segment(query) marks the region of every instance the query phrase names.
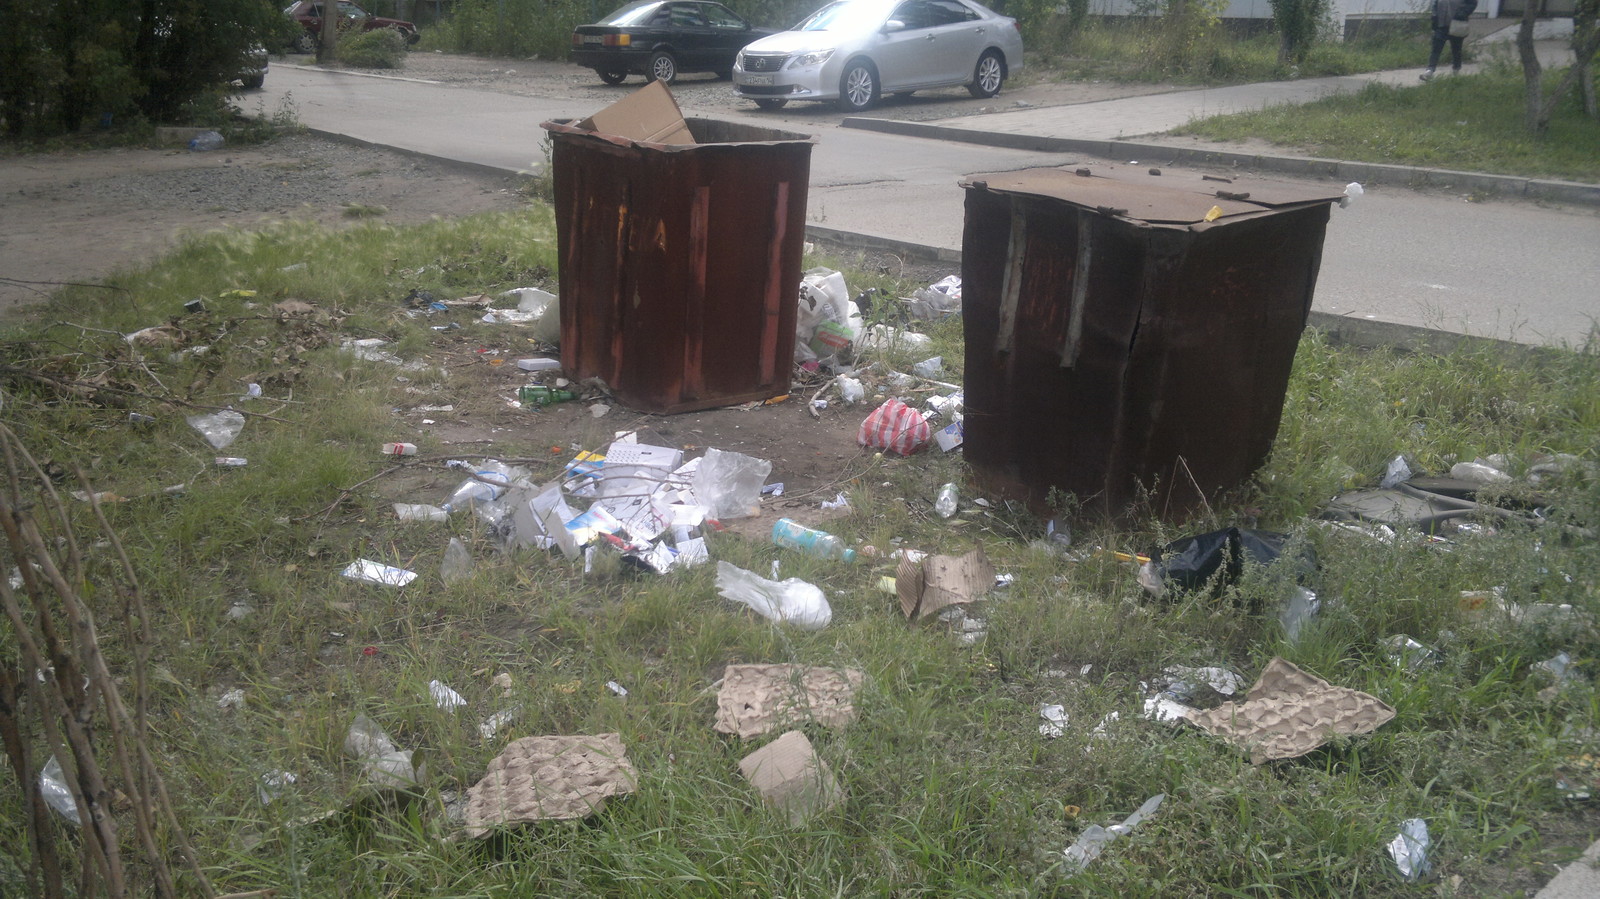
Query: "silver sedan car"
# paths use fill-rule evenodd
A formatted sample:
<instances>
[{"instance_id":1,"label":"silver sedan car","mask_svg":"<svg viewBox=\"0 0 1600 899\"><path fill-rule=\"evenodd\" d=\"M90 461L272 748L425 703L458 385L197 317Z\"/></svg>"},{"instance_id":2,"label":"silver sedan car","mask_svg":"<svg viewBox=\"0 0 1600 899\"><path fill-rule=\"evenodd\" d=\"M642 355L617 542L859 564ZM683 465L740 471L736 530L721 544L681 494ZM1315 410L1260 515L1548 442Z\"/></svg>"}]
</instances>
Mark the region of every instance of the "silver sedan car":
<instances>
[{"instance_id":1,"label":"silver sedan car","mask_svg":"<svg viewBox=\"0 0 1600 899\"><path fill-rule=\"evenodd\" d=\"M1022 43L1017 22L970 0L838 0L819 9L793 29L746 44L736 60L732 78L738 95L755 101L762 109L777 109L791 100L834 100L848 113L870 108L884 93L906 95L918 90L965 85L975 98L996 95L1007 77L1023 68Z\"/></svg>"}]
</instances>

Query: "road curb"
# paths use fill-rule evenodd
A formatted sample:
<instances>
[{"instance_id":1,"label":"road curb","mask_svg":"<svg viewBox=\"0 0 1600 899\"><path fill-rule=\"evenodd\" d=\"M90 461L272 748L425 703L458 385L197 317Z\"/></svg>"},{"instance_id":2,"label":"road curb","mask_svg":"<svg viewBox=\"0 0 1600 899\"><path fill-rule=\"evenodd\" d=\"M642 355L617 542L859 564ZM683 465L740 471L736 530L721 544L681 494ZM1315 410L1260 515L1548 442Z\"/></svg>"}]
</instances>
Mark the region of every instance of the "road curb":
<instances>
[{"instance_id":1,"label":"road curb","mask_svg":"<svg viewBox=\"0 0 1600 899\"><path fill-rule=\"evenodd\" d=\"M1308 318L1308 327L1320 330L1333 344L1371 349L1383 349L1444 355L1462 351L1486 349L1499 353L1509 360L1527 360L1570 351L1566 348L1529 344L1396 323L1311 311ZM962 255L960 250L916 244L881 235L846 231L808 224L806 228L806 239L835 246L845 251L871 250L924 261L950 264L958 275Z\"/></svg>"},{"instance_id":2,"label":"road curb","mask_svg":"<svg viewBox=\"0 0 1600 899\"><path fill-rule=\"evenodd\" d=\"M1365 184L1396 184L1411 188L1468 192L1529 200L1600 207L1600 185L1555 180L1318 158L1243 153L1159 143L1116 140L1064 138L985 131L918 122L846 116L840 127L1027 151L1082 154L1110 160L1139 159L1143 162L1229 169L1361 182Z\"/></svg>"}]
</instances>

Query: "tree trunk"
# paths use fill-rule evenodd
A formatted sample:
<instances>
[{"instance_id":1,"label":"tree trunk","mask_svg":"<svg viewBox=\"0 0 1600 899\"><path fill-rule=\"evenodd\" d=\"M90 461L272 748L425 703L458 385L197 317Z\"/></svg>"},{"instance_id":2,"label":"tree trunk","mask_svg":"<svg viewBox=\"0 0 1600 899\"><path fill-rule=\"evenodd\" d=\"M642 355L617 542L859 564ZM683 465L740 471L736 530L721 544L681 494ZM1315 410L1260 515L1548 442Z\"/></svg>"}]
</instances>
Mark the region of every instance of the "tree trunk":
<instances>
[{"instance_id":1,"label":"tree trunk","mask_svg":"<svg viewBox=\"0 0 1600 899\"><path fill-rule=\"evenodd\" d=\"M336 4L331 0L325 0L317 48L316 59L317 64L331 63L335 60L338 37L338 31L339 15ZM332 7L332 13L330 16L328 7Z\"/></svg>"},{"instance_id":2,"label":"tree trunk","mask_svg":"<svg viewBox=\"0 0 1600 899\"><path fill-rule=\"evenodd\" d=\"M1516 40L1525 80L1525 127L1536 134L1541 133L1548 123L1547 119L1541 122L1540 113L1543 106L1542 97L1542 69L1533 42L1533 31L1539 5L1531 0L1526 0L1518 35Z\"/></svg>"}]
</instances>

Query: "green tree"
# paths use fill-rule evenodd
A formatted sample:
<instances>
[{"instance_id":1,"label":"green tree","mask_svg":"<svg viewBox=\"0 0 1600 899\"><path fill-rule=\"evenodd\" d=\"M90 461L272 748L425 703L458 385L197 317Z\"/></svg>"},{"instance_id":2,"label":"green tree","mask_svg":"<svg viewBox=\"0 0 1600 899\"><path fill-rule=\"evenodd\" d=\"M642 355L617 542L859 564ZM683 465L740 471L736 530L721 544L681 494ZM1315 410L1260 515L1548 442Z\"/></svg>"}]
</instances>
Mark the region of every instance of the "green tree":
<instances>
[{"instance_id":1,"label":"green tree","mask_svg":"<svg viewBox=\"0 0 1600 899\"><path fill-rule=\"evenodd\" d=\"M1286 65L1302 62L1314 43L1329 14L1329 0L1269 0L1273 15L1274 25L1280 36L1279 62Z\"/></svg>"},{"instance_id":2,"label":"green tree","mask_svg":"<svg viewBox=\"0 0 1600 899\"><path fill-rule=\"evenodd\" d=\"M87 122L134 113L153 121L170 120L196 97L232 80L248 47L283 25L272 0L37 0L0 0L0 73L0 129L7 137L45 136L76 131Z\"/></svg>"},{"instance_id":3,"label":"green tree","mask_svg":"<svg viewBox=\"0 0 1600 899\"><path fill-rule=\"evenodd\" d=\"M1534 25L1541 3L1527 2L1516 41L1525 77L1525 125L1533 134L1542 134L1547 130L1555 108L1570 90L1582 80L1583 84L1581 94L1587 114L1594 118L1597 114L1593 84L1592 63L1600 47L1600 0L1579 0L1575 3L1574 32L1571 41L1575 61L1547 97L1543 92L1543 66L1538 59L1533 40Z\"/></svg>"}]
</instances>

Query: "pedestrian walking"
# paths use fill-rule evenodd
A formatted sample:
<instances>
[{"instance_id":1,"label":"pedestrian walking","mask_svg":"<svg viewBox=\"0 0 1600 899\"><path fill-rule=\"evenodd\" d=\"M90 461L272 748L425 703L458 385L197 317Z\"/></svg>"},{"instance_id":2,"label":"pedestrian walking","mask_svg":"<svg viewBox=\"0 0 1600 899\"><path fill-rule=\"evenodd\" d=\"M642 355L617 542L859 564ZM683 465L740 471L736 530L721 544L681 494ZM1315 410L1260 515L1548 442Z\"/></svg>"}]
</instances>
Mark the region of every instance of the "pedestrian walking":
<instances>
[{"instance_id":1,"label":"pedestrian walking","mask_svg":"<svg viewBox=\"0 0 1600 899\"><path fill-rule=\"evenodd\" d=\"M1477 0L1434 0L1432 8L1432 37L1430 54L1426 71L1419 76L1422 81L1428 81L1434 78L1443 47L1448 42L1451 48L1452 74L1459 74L1462 66L1463 43L1468 31L1468 19L1477 6Z\"/></svg>"}]
</instances>

